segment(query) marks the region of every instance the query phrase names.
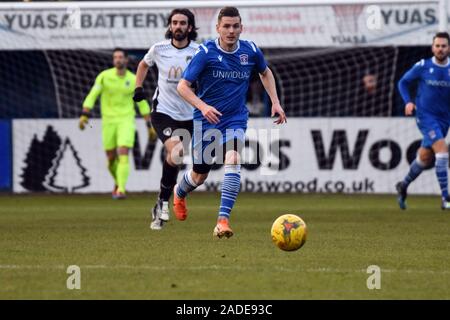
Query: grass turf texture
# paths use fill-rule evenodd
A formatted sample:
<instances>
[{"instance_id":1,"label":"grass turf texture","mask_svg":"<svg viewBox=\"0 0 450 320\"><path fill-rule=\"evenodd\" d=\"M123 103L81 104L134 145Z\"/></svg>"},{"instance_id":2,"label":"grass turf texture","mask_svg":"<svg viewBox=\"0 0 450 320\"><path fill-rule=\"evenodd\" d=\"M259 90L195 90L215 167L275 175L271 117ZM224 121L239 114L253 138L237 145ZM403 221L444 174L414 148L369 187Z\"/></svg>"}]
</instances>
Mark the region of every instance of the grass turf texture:
<instances>
[{"instance_id":1,"label":"grass turf texture","mask_svg":"<svg viewBox=\"0 0 450 320\"><path fill-rule=\"evenodd\" d=\"M236 234L232 238L217 240L212 238L219 198L217 193L194 193L188 198L189 216L183 223L173 219L160 231L149 230L149 208L153 205L156 195L130 195L126 201L112 201L108 195L46 195L0 196L0 299L312 299L450 299L450 213L441 211L438 197L410 197L408 211L399 211L394 196L302 195L296 194L240 194L230 222ZM273 221L283 213L297 214L304 219L309 229L308 239L304 247L295 252L284 252L275 247L271 241L270 230ZM81 290L66 289L67 267L74 264L81 267ZM374 264L381 267L381 290L368 290L366 268Z\"/></svg>"}]
</instances>

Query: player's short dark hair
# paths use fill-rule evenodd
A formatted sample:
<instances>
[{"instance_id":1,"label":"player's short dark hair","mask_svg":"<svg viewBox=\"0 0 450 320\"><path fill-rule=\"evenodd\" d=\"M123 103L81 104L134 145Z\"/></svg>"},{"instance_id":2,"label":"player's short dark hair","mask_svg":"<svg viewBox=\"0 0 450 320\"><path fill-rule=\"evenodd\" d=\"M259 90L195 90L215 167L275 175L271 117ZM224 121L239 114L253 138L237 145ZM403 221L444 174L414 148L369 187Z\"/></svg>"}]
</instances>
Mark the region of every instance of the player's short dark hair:
<instances>
[{"instance_id":1,"label":"player's short dark hair","mask_svg":"<svg viewBox=\"0 0 450 320\"><path fill-rule=\"evenodd\" d=\"M223 7L220 11L218 17L218 22L220 22L223 17L239 17L240 21L241 19L241 17L239 11L236 7Z\"/></svg>"},{"instance_id":2,"label":"player's short dark hair","mask_svg":"<svg viewBox=\"0 0 450 320\"><path fill-rule=\"evenodd\" d=\"M127 56L128 58L128 54L125 49L118 47L116 47L115 49L114 47L113 54L116 52L122 52L126 58Z\"/></svg>"},{"instance_id":3,"label":"player's short dark hair","mask_svg":"<svg viewBox=\"0 0 450 320\"><path fill-rule=\"evenodd\" d=\"M172 39L173 35L172 30L171 32L170 27L171 21L174 15L179 14L185 15L188 19L188 25L192 27L192 29L189 33L188 35L188 39L194 41L197 39L198 34L197 32L198 28L196 27L195 18L194 14L188 9L186 8L177 8L173 10L172 11L167 20L167 26L168 28L165 34L165 38L168 39Z\"/></svg>"},{"instance_id":4,"label":"player's short dark hair","mask_svg":"<svg viewBox=\"0 0 450 320\"><path fill-rule=\"evenodd\" d=\"M438 34L437 32L433 38L433 43L436 38L443 38L447 39L448 43L450 43L450 36L448 32L438 32Z\"/></svg>"}]
</instances>

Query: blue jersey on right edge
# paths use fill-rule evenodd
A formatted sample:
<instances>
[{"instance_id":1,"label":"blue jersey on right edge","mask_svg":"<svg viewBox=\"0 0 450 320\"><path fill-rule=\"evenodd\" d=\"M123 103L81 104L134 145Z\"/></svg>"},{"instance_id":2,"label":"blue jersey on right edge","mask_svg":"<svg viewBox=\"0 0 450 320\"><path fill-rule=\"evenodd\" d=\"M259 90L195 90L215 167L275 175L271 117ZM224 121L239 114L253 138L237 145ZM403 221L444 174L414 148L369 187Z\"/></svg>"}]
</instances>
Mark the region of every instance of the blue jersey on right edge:
<instances>
[{"instance_id":1,"label":"blue jersey on right edge","mask_svg":"<svg viewBox=\"0 0 450 320\"><path fill-rule=\"evenodd\" d=\"M209 105L214 107L221 113L220 122L232 119L247 121L248 117L248 111L245 104L252 70L255 68L257 72L261 73L266 70L267 66L266 62L260 49L252 42L244 40L238 40L236 51L230 52L224 51L219 44L219 39L208 41L201 45L186 69L183 74L183 78L192 83L197 81L197 96ZM198 109L194 109L194 120L202 120L207 126L207 121Z\"/></svg>"},{"instance_id":2,"label":"blue jersey on right edge","mask_svg":"<svg viewBox=\"0 0 450 320\"><path fill-rule=\"evenodd\" d=\"M418 80L418 89L415 103L417 117L419 121L423 119L432 118L440 122L450 123L450 59L446 66L437 64L434 57L429 59L423 59L415 64L410 70L403 75L398 84L399 91L405 103L413 102L410 96L409 87L412 82Z\"/></svg>"}]
</instances>

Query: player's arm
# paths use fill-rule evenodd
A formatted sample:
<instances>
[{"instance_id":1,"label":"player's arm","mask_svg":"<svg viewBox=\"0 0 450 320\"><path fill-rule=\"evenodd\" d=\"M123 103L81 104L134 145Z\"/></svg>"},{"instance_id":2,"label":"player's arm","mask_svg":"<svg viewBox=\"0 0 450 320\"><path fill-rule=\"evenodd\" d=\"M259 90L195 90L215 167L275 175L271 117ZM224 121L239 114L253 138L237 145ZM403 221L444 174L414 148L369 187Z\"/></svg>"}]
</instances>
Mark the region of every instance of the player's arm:
<instances>
[{"instance_id":1,"label":"player's arm","mask_svg":"<svg viewBox=\"0 0 450 320\"><path fill-rule=\"evenodd\" d=\"M207 104L202 100L196 96L191 87L191 83L185 79L181 79L178 84L177 89L180 96L190 104L202 112L203 116L211 123L217 124L219 122L219 118L222 114L218 110L211 106Z\"/></svg>"},{"instance_id":2,"label":"player's arm","mask_svg":"<svg viewBox=\"0 0 450 320\"><path fill-rule=\"evenodd\" d=\"M191 86L198 78L206 66L207 58L207 53L208 51L205 45L201 45L197 51L188 66L185 70L183 74L183 78L178 82L177 90L180 96L190 104L202 112L202 115L206 118L208 122L216 124L220 121L219 116L223 115L215 108L207 104L195 95Z\"/></svg>"},{"instance_id":3,"label":"player's arm","mask_svg":"<svg viewBox=\"0 0 450 320\"><path fill-rule=\"evenodd\" d=\"M417 63L409 70L402 76L398 83L398 88L401 96L405 104L405 115L412 115L416 107L416 106L411 97L409 89L411 84L416 80L419 79L422 66L424 65L424 60L422 60Z\"/></svg>"},{"instance_id":4,"label":"player's arm","mask_svg":"<svg viewBox=\"0 0 450 320\"><path fill-rule=\"evenodd\" d=\"M154 64L154 46L152 46L144 57L140 62L136 73L135 86L135 90L133 100L137 103L140 113L143 117L146 123L149 139L154 142L157 138L156 130L152 127L150 112L150 107L146 99L147 97L145 92L143 86L144 81L148 73L149 68Z\"/></svg>"},{"instance_id":5,"label":"player's arm","mask_svg":"<svg viewBox=\"0 0 450 320\"><path fill-rule=\"evenodd\" d=\"M277 92L276 87L275 79L272 72L269 67L267 67L263 72L259 74L262 83L271 100L272 105L271 116L273 117L278 113L278 119L273 123L280 124L287 122L286 116L284 111L280 104Z\"/></svg>"},{"instance_id":6,"label":"player's arm","mask_svg":"<svg viewBox=\"0 0 450 320\"><path fill-rule=\"evenodd\" d=\"M255 66L260 76L261 81L265 89L271 100L272 105L271 116L273 117L278 114L278 119L273 123L280 124L287 122L285 113L281 105L277 94L276 87L275 79L272 72L268 66L266 61L262 52L253 42L249 42L251 45L255 53Z\"/></svg>"},{"instance_id":7,"label":"player's arm","mask_svg":"<svg viewBox=\"0 0 450 320\"><path fill-rule=\"evenodd\" d=\"M90 114L90 112L94 106L96 101L98 97L102 92L103 73L100 73L96 78L95 82L93 86L86 97L83 103L83 106L82 113L79 120L79 127L82 131L83 130L88 122Z\"/></svg>"},{"instance_id":8,"label":"player's arm","mask_svg":"<svg viewBox=\"0 0 450 320\"><path fill-rule=\"evenodd\" d=\"M146 95L143 86L144 81L148 73L149 68L154 65L155 61L155 46L152 46L140 62L136 74L135 88L135 92L133 98L134 102L138 102L146 99Z\"/></svg>"},{"instance_id":9,"label":"player's arm","mask_svg":"<svg viewBox=\"0 0 450 320\"><path fill-rule=\"evenodd\" d=\"M146 99L146 95L143 87L143 83L146 77L148 72L149 66L144 60L141 60L138 66L138 68L136 74L135 92L134 93L133 100L136 102L140 102Z\"/></svg>"}]
</instances>

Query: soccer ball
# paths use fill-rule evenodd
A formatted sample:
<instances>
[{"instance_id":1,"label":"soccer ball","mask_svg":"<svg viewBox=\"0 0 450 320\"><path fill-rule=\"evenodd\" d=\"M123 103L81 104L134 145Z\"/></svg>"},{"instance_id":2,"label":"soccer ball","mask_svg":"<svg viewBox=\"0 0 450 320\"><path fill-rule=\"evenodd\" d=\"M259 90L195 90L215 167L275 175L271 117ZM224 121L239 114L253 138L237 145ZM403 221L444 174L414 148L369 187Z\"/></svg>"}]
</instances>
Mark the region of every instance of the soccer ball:
<instances>
[{"instance_id":1,"label":"soccer ball","mask_svg":"<svg viewBox=\"0 0 450 320\"><path fill-rule=\"evenodd\" d=\"M286 214L277 218L274 222L272 226L271 231L272 239L276 246L285 251L293 251L297 250L303 246L306 240L307 234L307 227L304 221L299 217L295 215L291 214Z\"/></svg>"}]
</instances>

